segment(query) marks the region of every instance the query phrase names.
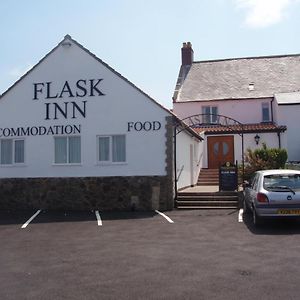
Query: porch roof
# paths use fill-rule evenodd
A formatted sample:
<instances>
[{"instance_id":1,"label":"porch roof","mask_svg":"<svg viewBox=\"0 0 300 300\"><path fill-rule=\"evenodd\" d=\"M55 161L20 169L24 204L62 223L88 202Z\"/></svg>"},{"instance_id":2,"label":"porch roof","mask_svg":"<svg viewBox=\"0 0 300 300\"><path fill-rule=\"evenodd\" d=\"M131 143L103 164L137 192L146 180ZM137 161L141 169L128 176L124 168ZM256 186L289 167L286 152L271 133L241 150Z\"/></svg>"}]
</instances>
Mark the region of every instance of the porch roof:
<instances>
[{"instance_id":1,"label":"porch roof","mask_svg":"<svg viewBox=\"0 0 300 300\"><path fill-rule=\"evenodd\" d=\"M279 126L273 123L256 123L252 124L234 125L223 126L219 124L213 125L207 125L199 126L193 129L199 133L204 132L206 136L207 135L222 134L234 133L238 134L245 133L249 133L280 132L284 132L287 128L286 126L280 125Z\"/></svg>"}]
</instances>

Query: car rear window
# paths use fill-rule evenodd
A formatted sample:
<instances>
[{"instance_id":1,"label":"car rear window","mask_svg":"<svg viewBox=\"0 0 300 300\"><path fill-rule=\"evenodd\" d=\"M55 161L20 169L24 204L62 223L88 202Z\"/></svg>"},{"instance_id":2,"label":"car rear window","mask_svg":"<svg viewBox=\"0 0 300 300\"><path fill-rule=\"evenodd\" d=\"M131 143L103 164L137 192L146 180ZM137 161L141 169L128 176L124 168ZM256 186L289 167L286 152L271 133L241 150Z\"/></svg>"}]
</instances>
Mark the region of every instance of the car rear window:
<instances>
[{"instance_id":1,"label":"car rear window","mask_svg":"<svg viewBox=\"0 0 300 300\"><path fill-rule=\"evenodd\" d=\"M272 175L268 175L264 176L263 185L264 189L269 190L273 190L278 187L280 188L285 187L290 188L294 190L300 190L300 174L276 174Z\"/></svg>"}]
</instances>

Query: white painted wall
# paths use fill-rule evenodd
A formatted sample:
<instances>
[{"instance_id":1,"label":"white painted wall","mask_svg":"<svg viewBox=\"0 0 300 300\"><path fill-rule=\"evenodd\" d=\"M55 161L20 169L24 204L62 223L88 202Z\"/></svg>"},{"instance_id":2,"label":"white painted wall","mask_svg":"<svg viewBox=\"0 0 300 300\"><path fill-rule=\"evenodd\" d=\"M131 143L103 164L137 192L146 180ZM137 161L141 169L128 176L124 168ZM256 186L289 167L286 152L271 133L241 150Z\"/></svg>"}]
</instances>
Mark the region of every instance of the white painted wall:
<instances>
[{"instance_id":1,"label":"white painted wall","mask_svg":"<svg viewBox=\"0 0 300 300\"><path fill-rule=\"evenodd\" d=\"M248 148L252 148L250 149L254 150L262 147L262 143L266 143L267 147L272 148L279 148L279 142L278 138L277 133L259 133L260 139L258 146L254 139L256 133L248 133L244 135L244 154ZM234 133L234 161L238 161L238 163L242 163L242 139L240 135ZM203 144L203 160L202 167L207 169L208 165L207 144L207 136L205 134ZM283 132L281 135L281 147L286 149L286 136ZM221 136L232 135L232 134L225 134Z\"/></svg>"},{"instance_id":2,"label":"white painted wall","mask_svg":"<svg viewBox=\"0 0 300 300\"><path fill-rule=\"evenodd\" d=\"M278 123L281 125L287 125L286 138L286 145L288 152L288 161L300 161L300 137L299 133L300 127L300 105L277 105Z\"/></svg>"},{"instance_id":3,"label":"white painted wall","mask_svg":"<svg viewBox=\"0 0 300 300\"><path fill-rule=\"evenodd\" d=\"M271 99L266 100L249 99L245 100L232 100L220 101L184 102L174 103L173 106L174 113L181 119L194 115L198 114L202 114L202 106L217 106L219 115L223 115L234 119L242 123L258 123L262 122L262 103L269 102L270 104ZM270 112L271 114L271 107Z\"/></svg>"},{"instance_id":4,"label":"white painted wall","mask_svg":"<svg viewBox=\"0 0 300 300\"><path fill-rule=\"evenodd\" d=\"M0 100L0 128L12 128L32 126L75 125L81 125L81 145L82 157L80 165L54 165L54 136L25 136L25 164L21 166L0 166L0 178L23 177L50 177L107 176L166 175L165 166L165 117L171 115L146 96L71 41L72 47L60 46L9 91ZM71 87L80 79L86 80L104 78L98 87L106 96L99 96L79 98L78 97L70 98L65 92L62 99L46 99L40 94L40 100L33 100L33 83L44 82L52 82L53 91L60 90L67 79ZM97 146L96 139L97 135L111 135L113 134L126 134L126 142L127 160L125 164L105 165L98 165L96 156ZM57 120L45 120L45 102L57 102L61 104L74 100L78 103L87 101L86 118L80 116L75 119L62 117ZM159 121L162 129L155 131L127 131L127 123L132 122Z\"/></svg>"},{"instance_id":5,"label":"white painted wall","mask_svg":"<svg viewBox=\"0 0 300 300\"><path fill-rule=\"evenodd\" d=\"M179 189L190 186L196 185L198 178L199 173L201 168L203 164L203 151L204 143L193 137L184 130L177 135L176 140L176 162L177 166L176 170L177 176L177 188ZM192 157L190 156L192 152Z\"/></svg>"},{"instance_id":6,"label":"white painted wall","mask_svg":"<svg viewBox=\"0 0 300 300\"><path fill-rule=\"evenodd\" d=\"M248 148L254 150L262 147L262 143L266 144L268 148L278 148L279 146L279 142L277 133L258 133L259 137L260 135L260 140L258 146L256 143L254 139L256 133L247 133L249 134L244 134L244 147L245 153ZM238 162L242 162L242 140L240 136L235 134L234 138L235 150L235 160L238 160ZM284 134L280 134L282 135L281 140L281 146L282 148L286 148L285 137L284 139Z\"/></svg>"}]
</instances>

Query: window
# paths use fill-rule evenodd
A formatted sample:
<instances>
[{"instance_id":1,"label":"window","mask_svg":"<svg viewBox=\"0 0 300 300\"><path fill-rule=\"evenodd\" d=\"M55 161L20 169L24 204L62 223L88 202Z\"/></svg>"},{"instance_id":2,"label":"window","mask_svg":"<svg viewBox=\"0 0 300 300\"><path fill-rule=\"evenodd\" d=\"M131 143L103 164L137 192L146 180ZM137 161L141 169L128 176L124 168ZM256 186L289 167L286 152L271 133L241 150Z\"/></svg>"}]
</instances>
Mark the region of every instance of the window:
<instances>
[{"instance_id":1,"label":"window","mask_svg":"<svg viewBox=\"0 0 300 300\"><path fill-rule=\"evenodd\" d=\"M55 144L55 158L54 160L55 164L76 164L81 163L81 138L77 136L73 136L71 137L56 137L54 138Z\"/></svg>"},{"instance_id":2,"label":"window","mask_svg":"<svg viewBox=\"0 0 300 300\"><path fill-rule=\"evenodd\" d=\"M262 103L262 122L269 122L270 120L270 116L269 103Z\"/></svg>"},{"instance_id":3,"label":"window","mask_svg":"<svg viewBox=\"0 0 300 300\"><path fill-rule=\"evenodd\" d=\"M0 145L0 153L1 151L0 158L0 164L3 165L24 164L25 160L25 154L24 140L19 139L13 140L15 139L2 139Z\"/></svg>"},{"instance_id":4,"label":"window","mask_svg":"<svg viewBox=\"0 0 300 300\"><path fill-rule=\"evenodd\" d=\"M218 114L217 107L213 106L203 106L202 109L202 114L205 114L205 116L203 116L203 123L213 124L217 123L217 117L216 115Z\"/></svg>"},{"instance_id":5,"label":"window","mask_svg":"<svg viewBox=\"0 0 300 300\"><path fill-rule=\"evenodd\" d=\"M102 163L115 163L126 162L126 139L125 135L114 135L112 136L99 136L98 139L98 161Z\"/></svg>"}]
</instances>

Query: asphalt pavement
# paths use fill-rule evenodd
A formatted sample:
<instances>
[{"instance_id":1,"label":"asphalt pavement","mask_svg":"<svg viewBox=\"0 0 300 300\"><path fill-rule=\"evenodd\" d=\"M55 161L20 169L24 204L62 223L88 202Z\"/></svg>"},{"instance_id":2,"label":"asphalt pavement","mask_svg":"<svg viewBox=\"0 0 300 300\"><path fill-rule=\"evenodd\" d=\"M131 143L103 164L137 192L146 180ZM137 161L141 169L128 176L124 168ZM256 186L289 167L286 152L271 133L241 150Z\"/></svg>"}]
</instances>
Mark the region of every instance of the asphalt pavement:
<instances>
[{"instance_id":1,"label":"asphalt pavement","mask_svg":"<svg viewBox=\"0 0 300 300\"><path fill-rule=\"evenodd\" d=\"M98 222L95 212L56 212L42 211L24 228L20 228L35 212L0 212L0 299L139 299L298 299L300 291L300 222L296 220L275 222L270 221L258 229L252 227L251 217L247 216L243 222L238 222L239 211L233 210L191 210L183 211L176 210L164 213L173 223L163 216L155 212L99 213L102 223Z\"/></svg>"}]
</instances>

